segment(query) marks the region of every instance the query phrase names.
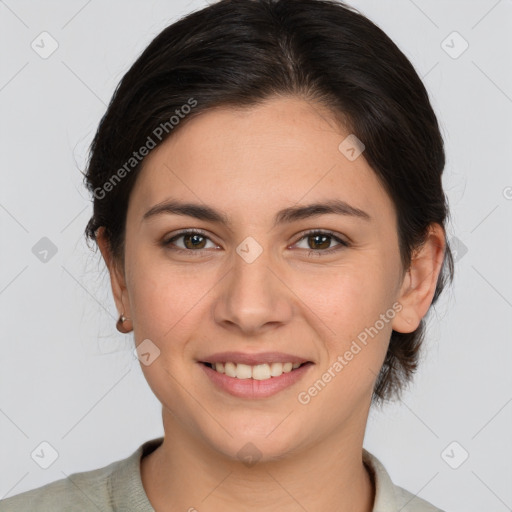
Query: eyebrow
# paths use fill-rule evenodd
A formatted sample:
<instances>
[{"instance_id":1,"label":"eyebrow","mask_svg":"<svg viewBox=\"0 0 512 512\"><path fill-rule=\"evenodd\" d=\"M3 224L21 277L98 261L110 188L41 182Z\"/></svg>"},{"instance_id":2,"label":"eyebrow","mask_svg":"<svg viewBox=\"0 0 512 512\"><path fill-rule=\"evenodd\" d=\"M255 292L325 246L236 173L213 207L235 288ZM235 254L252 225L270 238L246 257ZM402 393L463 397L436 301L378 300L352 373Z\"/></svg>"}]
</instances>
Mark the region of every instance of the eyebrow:
<instances>
[{"instance_id":1,"label":"eyebrow","mask_svg":"<svg viewBox=\"0 0 512 512\"><path fill-rule=\"evenodd\" d=\"M295 206L286 208L279 211L274 218L274 227L278 225L327 214L333 214L356 217L368 221L372 220L371 216L366 212L360 209L350 205L344 201L338 199L334 199L329 201L309 204L304 206ZM209 206L173 200L168 200L151 207L143 216L141 222L159 215L166 214L172 214L193 217L200 220L223 224L229 227L231 223L228 217L223 213Z\"/></svg>"}]
</instances>

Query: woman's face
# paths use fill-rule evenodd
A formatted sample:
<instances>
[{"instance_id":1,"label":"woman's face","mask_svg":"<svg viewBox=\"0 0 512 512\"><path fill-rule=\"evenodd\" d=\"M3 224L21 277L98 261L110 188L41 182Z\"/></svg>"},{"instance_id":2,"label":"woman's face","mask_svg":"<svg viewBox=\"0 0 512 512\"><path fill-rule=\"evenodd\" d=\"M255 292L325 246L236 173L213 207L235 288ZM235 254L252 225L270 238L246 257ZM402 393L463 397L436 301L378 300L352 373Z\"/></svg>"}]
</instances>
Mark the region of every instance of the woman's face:
<instances>
[{"instance_id":1,"label":"woman's face","mask_svg":"<svg viewBox=\"0 0 512 512\"><path fill-rule=\"evenodd\" d=\"M351 436L362 439L373 387L385 356L392 329L403 325L400 300L402 277L394 206L362 155L354 159L360 147L340 144L348 136L324 110L297 98L279 98L246 110L222 109L206 112L180 127L172 137L149 154L131 195L127 215L124 277L118 281L121 291L116 298L120 310L132 319L136 343L142 346L141 366L148 383L163 405L164 418L195 440L233 458L242 450L258 450L258 457L272 457L313 446L331 436ZM255 363L310 362L281 376L268 377L271 369L277 376L283 368L278 365L234 368L240 377L252 371L259 378L239 379L206 367L205 362L243 360ZM216 215L196 217L191 209L181 214L162 207L168 202L192 205ZM345 211L302 210L309 205L335 203L346 202ZM185 228L201 233L179 235ZM145 215L158 205L160 213ZM349 208L365 213L354 214Z\"/></svg>"}]
</instances>

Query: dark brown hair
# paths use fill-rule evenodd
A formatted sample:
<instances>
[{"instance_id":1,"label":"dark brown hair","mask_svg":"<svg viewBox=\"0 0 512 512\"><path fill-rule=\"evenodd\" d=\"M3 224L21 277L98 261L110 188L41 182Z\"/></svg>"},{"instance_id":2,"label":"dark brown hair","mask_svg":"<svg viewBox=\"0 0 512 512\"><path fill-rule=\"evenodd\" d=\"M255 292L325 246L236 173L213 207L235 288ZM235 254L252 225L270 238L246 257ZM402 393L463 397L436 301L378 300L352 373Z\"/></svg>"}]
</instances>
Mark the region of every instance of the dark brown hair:
<instances>
[{"instance_id":1,"label":"dark brown hair","mask_svg":"<svg viewBox=\"0 0 512 512\"><path fill-rule=\"evenodd\" d=\"M96 240L96 230L104 225L111 252L117 262L123 264L126 215L129 197L144 160L133 156L140 148L158 145L189 120L200 113L216 107L249 107L276 95L294 95L326 106L365 146L364 156L394 203L397 212L399 247L404 273L409 267L413 251L424 244L430 223L438 223L444 228L449 213L441 178L445 163L443 140L424 85L407 58L381 29L353 8L333 0L222 0L190 14L164 29L148 46L124 76L116 89L91 145L84 182L93 196L93 214L85 230L86 238ZM417 329L410 333L392 332L389 348L374 390L374 403L398 396L416 369L425 327L423 319ZM453 258L448 243L432 304L436 302L448 279L453 280Z\"/></svg>"}]
</instances>

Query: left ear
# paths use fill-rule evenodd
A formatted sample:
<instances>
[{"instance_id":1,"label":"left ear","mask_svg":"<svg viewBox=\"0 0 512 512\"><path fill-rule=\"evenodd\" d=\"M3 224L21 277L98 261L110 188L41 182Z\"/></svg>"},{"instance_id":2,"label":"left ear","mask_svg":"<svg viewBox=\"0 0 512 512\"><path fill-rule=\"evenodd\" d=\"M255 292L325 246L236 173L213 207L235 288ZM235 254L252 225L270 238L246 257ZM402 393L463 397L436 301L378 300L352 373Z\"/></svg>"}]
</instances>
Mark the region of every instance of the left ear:
<instances>
[{"instance_id":1,"label":"left ear","mask_svg":"<svg viewBox=\"0 0 512 512\"><path fill-rule=\"evenodd\" d=\"M424 244L417 249L412 256L411 263L402 283L398 301L403 307L395 316L392 323L392 329L398 332L407 333L416 330L420 322L427 312L431 304L436 288L439 274L442 268L446 243L445 238L445 231L441 225L434 223L430 225L428 234Z\"/></svg>"}]
</instances>

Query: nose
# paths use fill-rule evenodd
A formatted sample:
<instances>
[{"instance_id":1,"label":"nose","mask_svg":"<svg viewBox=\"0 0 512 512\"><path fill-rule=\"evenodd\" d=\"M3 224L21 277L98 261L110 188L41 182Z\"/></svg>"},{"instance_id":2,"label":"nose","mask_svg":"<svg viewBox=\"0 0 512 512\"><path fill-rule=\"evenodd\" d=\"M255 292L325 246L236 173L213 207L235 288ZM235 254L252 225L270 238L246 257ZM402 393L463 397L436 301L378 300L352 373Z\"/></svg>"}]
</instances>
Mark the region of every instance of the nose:
<instances>
[{"instance_id":1,"label":"nose","mask_svg":"<svg viewBox=\"0 0 512 512\"><path fill-rule=\"evenodd\" d=\"M275 329L290 322L293 312L293 293L287 285L282 267L272 262L268 251L263 251L252 263L235 253L231 270L222 282L219 294L216 299L213 315L216 322L223 327L247 336L257 336L269 330Z\"/></svg>"}]
</instances>

